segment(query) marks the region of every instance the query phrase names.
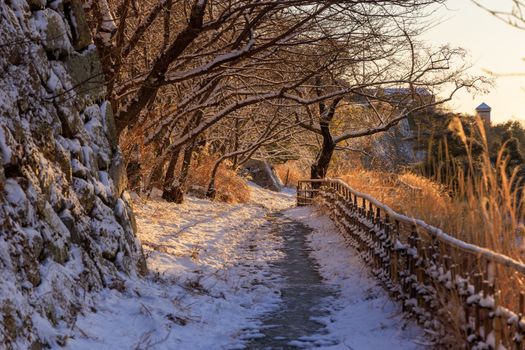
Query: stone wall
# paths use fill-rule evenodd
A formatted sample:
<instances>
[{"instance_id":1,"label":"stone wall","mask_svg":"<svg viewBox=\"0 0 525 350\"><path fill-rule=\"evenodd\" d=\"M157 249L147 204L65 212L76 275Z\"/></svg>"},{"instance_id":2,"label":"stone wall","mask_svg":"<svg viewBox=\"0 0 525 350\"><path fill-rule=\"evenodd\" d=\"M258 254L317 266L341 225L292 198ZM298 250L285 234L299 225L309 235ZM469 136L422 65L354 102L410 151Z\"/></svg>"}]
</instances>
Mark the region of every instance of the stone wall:
<instances>
[{"instance_id":1,"label":"stone wall","mask_svg":"<svg viewBox=\"0 0 525 350\"><path fill-rule=\"evenodd\" d=\"M65 344L77 314L97 305L91 305L90 294L102 288L124 288L123 279L147 272L140 244L136 239L133 215L127 199L125 169L119 148L110 105L105 100L104 82L99 60L85 21L80 0L0 0L0 349L36 349Z\"/></svg>"}]
</instances>

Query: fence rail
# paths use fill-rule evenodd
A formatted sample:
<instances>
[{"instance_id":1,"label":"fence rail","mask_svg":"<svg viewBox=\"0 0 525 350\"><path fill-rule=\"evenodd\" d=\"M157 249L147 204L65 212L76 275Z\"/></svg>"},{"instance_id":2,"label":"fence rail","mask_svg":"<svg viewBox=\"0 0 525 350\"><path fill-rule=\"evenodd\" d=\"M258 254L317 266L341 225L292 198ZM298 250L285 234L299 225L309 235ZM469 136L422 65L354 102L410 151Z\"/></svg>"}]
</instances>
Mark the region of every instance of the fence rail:
<instances>
[{"instance_id":1,"label":"fence rail","mask_svg":"<svg viewBox=\"0 0 525 350\"><path fill-rule=\"evenodd\" d=\"M373 273L378 277L393 296L401 301L404 309L414 314L423 325L445 335L451 327L459 329L467 347L482 349L498 349L503 346L507 349L525 350L525 264L504 255L461 241L422 221L399 214L370 196L356 191L340 180L333 179L299 181L297 191L297 205L302 206L315 204L327 210L335 224L345 237L349 244L359 251L361 256L372 268Z\"/></svg>"}]
</instances>

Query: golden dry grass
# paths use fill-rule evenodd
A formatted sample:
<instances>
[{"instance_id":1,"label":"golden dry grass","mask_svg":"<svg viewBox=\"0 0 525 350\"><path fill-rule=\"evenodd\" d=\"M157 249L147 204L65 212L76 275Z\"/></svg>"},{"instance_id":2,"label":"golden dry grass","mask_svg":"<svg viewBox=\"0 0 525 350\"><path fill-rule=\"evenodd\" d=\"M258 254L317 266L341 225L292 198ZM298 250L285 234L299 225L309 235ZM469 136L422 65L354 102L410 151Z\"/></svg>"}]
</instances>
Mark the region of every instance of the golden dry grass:
<instances>
[{"instance_id":1,"label":"golden dry grass","mask_svg":"<svg viewBox=\"0 0 525 350\"><path fill-rule=\"evenodd\" d=\"M215 185L216 193L215 200L228 203L244 203L250 201L250 191L246 180L240 176L233 170L229 169L227 161L222 163L218 170ZM211 174L216 158L209 155L203 155L198 161L193 163L188 181L188 187L197 186L202 187L205 191L207 189Z\"/></svg>"},{"instance_id":2,"label":"golden dry grass","mask_svg":"<svg viewBox=\"0 0 525 350\"><path fill-rule=\"evenodd\" d=\"M475 171L471 152L467 151L470 164L470 173L453 169L446 172L449 178L445 179L441 178L442 184L432 181L427 178L411 173L398 174L384 173L378 171L354 170L340 177L358 191L367 193L389 206L397 212L421 219L464 241L486 248L525 263L524 244L524 221L523 194L515 171L509 173L503 149L495 163L490 161L486 146L485 151L478 159ZM525 289L525 276L503 266L497 266L493 275L497 277L496 288L501 290L500 304L517 311L517 293ZM466 135L460 135L467 149L471 149ZM436 160L436 166L444 166L442 160ZM485 271L484 266L470 267ZM481 132L481 137L485 136L480 124ZM452 183L455 189L451 191Z\"/></svg>"},{"instance_id":3,"label":"golden dry grass","mask_svg":"<svg viewBox=\"0 0 525 350\"><path fill-rule=\"evenodd\" d=\"M495 162L489 158L487 144L482 124L478 122L478 132L485 149L483 153L474 159L469 139L473 135L466 135L456 120L455 128L467 151L468 164L466 172L460 167L452 167L441 173L440 183L412 173L395 174L376 171L358 170L347 171L341 178L356 190L369 194L400 213L421 219L460 239L505 255L525 263L525 229L524 225L525 214L523 204L524 193L516 171L509 170L503 148ZM525 290L525 276L512 269L496 264L491 275L499 293L499 304L518 312L518 292ZM450 331L446 339L441 340L452 347L463 342L465 336L463 328L464 320L462 300L440 300L442 312L439 316ZM474 270L485 272L488 268L480 261L472 265L466 264L464 274ZM450 158L433 160L436 168L448 166ZM511 344L510 333L506 332L503 337ZM462 256L453 256L455 260L461 262Z\"/></svg>"},{"instance_id":4,"label":"golden dry grass","mask_svg":"<svg viewBox=\"0 0 525 350\"><path fill-rule=\"evenodd\" d=\"M357 190L368 194L400 213L421 219L432 225L445 229L451 228L449 218L456 215L458 209L457 205L447 193L444 187L426 178L411 173L397 174L365 170L361 169L352 171L340 177L353 188Z\"/></svg>"},{"instance_id":5,"label":"golden dry grass","mask_svg":"<svg viewBox=\"0 0 525 350\"><path fill-rule=\"evenodd\" d=\"M525 216L521 191L516 173L508 174L508 167L502 151L496 163L492 164L487 152L481 155L478 170L470 172L476 175L466 175L456 169L449 170L449 179L441 179L442 185L425 177L410 173L397 174L359 169L350 171L340 177L356 190L367 193L399 212L403 214L421 219L462 240L479 245L520 260L525 261L521 247L517 244L523 237L524 228L523 224ZM465 142L465 147L470 150L466 136L460 135ZM455 184L456 192L450 191L451 183ZM474 162L469 151L470 163ZM435 161L441 166L445 162Z\"/></svg>"}]
</instances>

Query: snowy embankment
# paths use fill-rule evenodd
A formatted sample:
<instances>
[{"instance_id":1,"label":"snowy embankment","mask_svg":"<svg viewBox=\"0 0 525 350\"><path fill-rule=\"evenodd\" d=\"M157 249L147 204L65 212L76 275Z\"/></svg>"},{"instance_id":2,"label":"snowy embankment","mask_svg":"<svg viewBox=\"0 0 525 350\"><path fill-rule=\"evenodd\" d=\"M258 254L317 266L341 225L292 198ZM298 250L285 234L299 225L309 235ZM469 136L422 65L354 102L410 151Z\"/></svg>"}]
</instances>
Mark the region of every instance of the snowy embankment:
<instances>
[{"instance_id":1,"label":"snowy embankment","mask_svg":"<svg viewBox=\"0 0 525 350\"><path fill-rule=\"evenodd\" d=\"M418 349L422 348L424 333L412 320L407 320L401 310L400 306L391 300L385 290L381 288L360 259L355 250L347 246L343 237L337 230L329 218L310 207L302 207L285 211L285 215L291 218L302 222L314 230L308 238L313 257L319 265L319 270L325 281L333 286L340 293L337 299L328 303L331 315L317 320L325 325L331 337L337 339L338 345L326 347L323 349L354 349L379 350L386 349L393 350Z\"/></svg>"},{"instance_id":2,"label":"snowy embankment","mask_svg":"<svg viewBox=\"0 0 525 350\"><path fill-rule=\"evenodd\" d=\"M229 349L242 348L247 337L259 326L258 317L276 307L279 300L279 277L271 275L269 265L280 258L280 241L268 239L266 214L270 211L287 209L294 204L295 198L292 194L275 194L252 185L252 202L247 204L223 204L189 197L183 205L176 205L157 199L147 201L136 197L134 207L137 216L138 234L144 247L151 276L145 280L127 280L120 290L104 290L98 298L98 305L94 313L80 317L75 326L75 337L67 343L71 349Z\"/></svg>"}]
</instances>

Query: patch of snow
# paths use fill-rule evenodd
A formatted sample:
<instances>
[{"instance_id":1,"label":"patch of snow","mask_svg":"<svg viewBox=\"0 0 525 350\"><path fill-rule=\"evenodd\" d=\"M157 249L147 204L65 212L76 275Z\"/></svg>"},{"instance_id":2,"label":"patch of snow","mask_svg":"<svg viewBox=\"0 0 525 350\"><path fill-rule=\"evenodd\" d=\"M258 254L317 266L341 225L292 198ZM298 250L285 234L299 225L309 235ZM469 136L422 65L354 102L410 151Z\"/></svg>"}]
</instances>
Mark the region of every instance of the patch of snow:
<instances>
[{"instance_id":1,"label":"patch of snow","mask_svg":"<svg viewBox=\"0 0 525 350\"><path fill-rule=\"evenodd\" d=\"M279 211L287 209L295 205L296 199L296 193L295 189L287 188L281 192L275 192L265 189L250 181L247 181L250 187L251 193L251 201L260 205L272 211Z\"/></svg>"}]
</instances>

